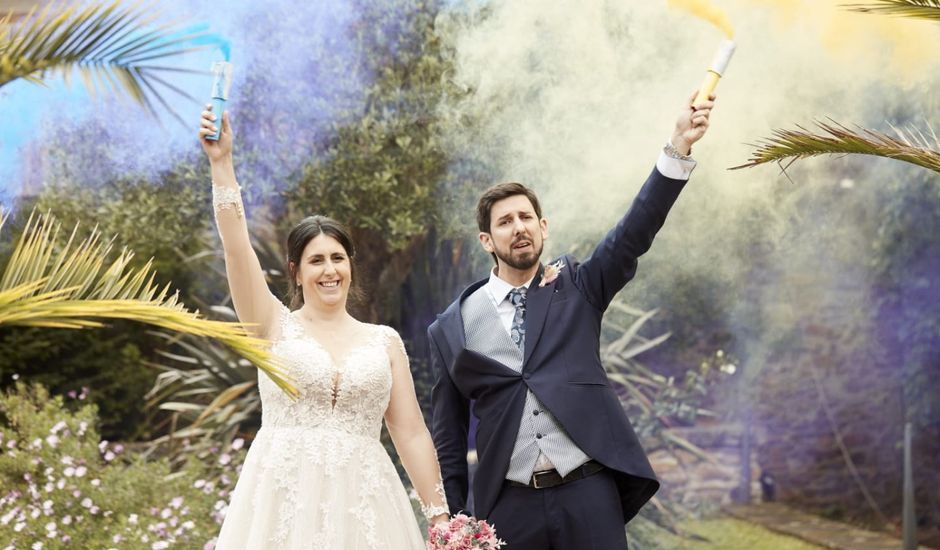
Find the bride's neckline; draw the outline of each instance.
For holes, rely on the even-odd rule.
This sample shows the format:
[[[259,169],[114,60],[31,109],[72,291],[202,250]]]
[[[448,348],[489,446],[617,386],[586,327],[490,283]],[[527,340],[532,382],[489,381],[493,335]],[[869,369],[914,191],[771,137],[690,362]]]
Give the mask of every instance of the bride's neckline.
[[[376,329],[377,325],[366,323],[353,319],[356,324],[357,330],[361,331],[361,338],[356,337],[352,339],[353,343],[339,355],[335,355],[327,348],[321,342],[309,329],[304,319],[300,314],[288,313],[288,319],[296,323],[300,339],[310,342],[328,357],[333,371],[330,390],[331,394],[331,411],[335,411],[344,380],[345,362],[357,352],[372,345],[378,332]]]
[[[346,341],[350,342],[345,349],[337,350],[332,350],[323,344],[323,339],[310,330],[310,321],[298,313],[292,312],[288,316],[296,325],[302,338],[311,341],[327,355],[334,367],[338,367],[350,357],[354,352],[371,344],[375,326],[377,326],[354,319],[353,320],[356,333],[351,335]],[[347,338],[345,334],[327,336],[331,339],[338,337]]]

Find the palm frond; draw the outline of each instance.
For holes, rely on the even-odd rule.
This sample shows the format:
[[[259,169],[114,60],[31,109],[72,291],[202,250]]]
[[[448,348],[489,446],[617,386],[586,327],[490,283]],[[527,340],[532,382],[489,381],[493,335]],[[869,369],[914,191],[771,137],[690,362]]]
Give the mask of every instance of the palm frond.
[[[232,439],[244,430],[260,424],[261,404],[257,389],[257,371],[226,348],[211,341],[186,336],[180,337],[158,331],[154,333],[181,349],[181,353],[159,352],[168,361],[147,364],[160,372],[153,387],[146,397],[146,406],[151,412],[164,411],[171,414],[156,427],[160,436],[148,443],[146,453],[168,457],[173,463],[181,463],[194,452],[199,453]]]
[[[189,311],[170,290],[168,285],[161,288],[154,282],[155,276],[150,262],[138,269],[128,268],[134,253],[124,250],[109,264],[111,244],[102,243],[97,229],[76,245],[77,225],[66,242],[59,238],[61,227],[51,215],[38,215],[33,211],[0,278],[0,326],[25,326],[76,329],[102,326],[102,320],[117,319],[136,321],[178,333],[217,340],[264,371],[275,383],[290,395],[297,395],[296,390],[268,349],[266,341],[248,335],[245,325],[205,319],[196,312]],[[0,231],[7,217],[3,215],[0,219]]]
[[[940,22],[940,0],[871,0],[867,3],[845,4],[842,7],[852,11],[863,13],[882,14],[921,19]]]
[[[220,46],[220,40],[200,29],[180,29],[155,23],[157,14],[140,3],[124,8],[122,0],[115,0],[105,4],[93,4],[82,8],[82,2],[66,5],[52,2],[40,10],[34,8],[23,20],[13,23],[9,14],[0,21],[0,87],[16,79],[42,83],[49,74],[62,73],[69,82],[72,72],[78,72],[90,93],[123,91],[155,115],[154,101],[165,106],[174,114],[158,85],[165,91],[179,92],[157,76],[161,73],[179,69],[150,64],[152,60],[179,56],[190,51]]]
[[[906,131],[895,128],[896,137],[861,127],[852,129],[829,118],[829,122],[815,121],[823,133],[815,133],[801,126],[797,126],[798,130],[774,129],[772,138],[765,138],[753,145],[756,149],[747,163],[730,168],[735,170],[773,162],[780,163],[789,160],[784,169],[797,160],[822,155],[862,154],[889,158],[914,164],[940,173],[940,142],[933,133],[930,138],[915,130]]]

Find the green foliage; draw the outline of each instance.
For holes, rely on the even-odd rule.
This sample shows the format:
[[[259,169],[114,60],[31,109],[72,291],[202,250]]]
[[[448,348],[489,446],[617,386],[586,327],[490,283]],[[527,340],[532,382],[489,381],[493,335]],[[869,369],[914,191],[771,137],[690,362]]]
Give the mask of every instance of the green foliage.
[[[14,375],[43,385],[56,394],[65,394],[70,391],[81,392],[82,388],[94,388],[87,398],[99,409],[100,431],[109,439],[127,440],[147,436],[148,425],[142,397],[153,384],[154,373],[142,366],[144,359],[141,345],[156,345],[155,339],[146,334],[146,329],[131,323],[119,323],[99,331],[75,331],[28,328],[17,328],[0,331],[0,380],[8,384]]]
[[[35,205],[40,212],[53,211],[66,228],[79,224],[86,235],[96,225],[103,234],[118,236],[122,245],[134,251],[137,258],[143,261],[153,257],[153,267],[162,279],[189,291],[190,296],[199,291],[200,280],[197,270],[182,260],[205,250],[204,235],[211,230],[209,186],[201,166],[184,161],[161,175],[157,182],[143,176],[130,176],[96,183],[72,180],[67,177],[54,177],[39,195]],[[63,149],[58,149],[50,162],[63,168],[68,165],[72,157]]]
[[[199,303],[195,296],[207,292],[207,278],[199,275],[199,268],[183,260],[205,250],[202,236],[207,232],[210,218],[207,186],[194,164],[181,163],[157,185],[141,176],[99,182],[95,185],[70,178],[68,173],[83,156],[74,154],[75,148],[65,147],[51,151],[50,161],[55,177],[33,201],[37,210],[54,212],[66,227],[79,226],[79,238],[87,237],[95,226],[106,235],[119,235],[121,244],[135,251],[140,262],[153,257],[153,266],[161,280],[172,281],[182,289],[186,300]],[[0,332],[0,384],[9,384],[13,373],[44,385],[57,394],[86,387],[95,387],[89,398],[99,408],[102,431],[107,437],[124,440],[151,437],[143,398],[154,382],[154,372],[144,367],[162,341],[149,334],[147,328],[131,323],[120,322],[97,332],[55,330],[28,328],[6,328]],[[61,134],[58,138],[77,146],[96,143],[81,127]],[[9,252],[0,251],[0,264],[5,264]],[[29,211],[29,204],[22,206],[21,211]]]
[[[118,444],[114,445],[98,439],[96,411],[93,405],[74,406],[58,396],[52,397],[43,387],[18,384],[12,391],[0,394],[0,502],[0,539],[20,548],[40,539],[46,548],[163,547],[200,548],[217,533],[227,498],[234,484],[243,456],[240,441],[216,459],[212,455],[194,456],[178,471],[171,471],[168,462],[161,460],[148,462]]]
[[[361,20],[353,29],[355,40],[362,52],[360,70],[375,75],[375,82],[366,90],[365,109],[348,114],[348,122],[339,124],[334,133],[305,169],[296,189],[288,195],[294,219],[311,212],[325,212],[359,230],[380,237],[381,246],[391,251],[402,251],[413,237],[424,234],[436,213],[436,187],[447,173],[448,159],[434,140],[439,122],[435,115],[438,102],[443,98],[442,81],[451,64],[433,29],[438,3],[403,0],[389,3],[363,3],[358,6]]]

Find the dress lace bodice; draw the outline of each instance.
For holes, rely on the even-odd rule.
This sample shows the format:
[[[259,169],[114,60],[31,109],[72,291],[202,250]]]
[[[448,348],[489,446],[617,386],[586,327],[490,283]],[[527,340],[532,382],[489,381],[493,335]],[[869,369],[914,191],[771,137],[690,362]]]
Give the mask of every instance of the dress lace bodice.
[[[392,376],[387,347],[392,342],[404,347],[396,330],[386,326],[368,325],[367,336],[342,357],[333,358],[327,350],[305,331],[304,327],[286,308],[282,308],[278,329],[272,344],[272,351],[282,361],[287,372],[293,379],[301,396],[294,402],[287,395],[265,376],[258,377],[263,406],[262,415],[262,428],[331,428],[376,439],[380,436],[383,416],[388,406],[392,384]]]

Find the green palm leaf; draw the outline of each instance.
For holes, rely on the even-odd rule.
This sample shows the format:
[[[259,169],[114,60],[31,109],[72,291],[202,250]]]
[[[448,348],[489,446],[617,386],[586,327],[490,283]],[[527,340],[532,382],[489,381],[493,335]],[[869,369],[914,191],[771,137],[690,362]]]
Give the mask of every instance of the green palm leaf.
[[[847,4],[842,6],[852,11],[866,13],[883,14],[923,19],[940,22],[940,0],[872,0],[868,3],[860,4]]]
[[[815,122],[824,133],[814,133],[799,125],[797,130],[774,129],[773,137],[763,139],[753,146],[757,148],[747,163],[730,168],[739,169],[772,162],[781,163],[786,160],[790,161],[784,168],[799,159],[828,154],[857,154],[878,156],[908,162],[940,173],[940,141],[934,133],[929,138],[921,132],[914,130],[906,131],[895,129],[898,136],[894,137],[877,131],[864,128],[851,129],[830,119],[830,123]]]
[[[250,336],[241,324],[208,320],[188,310],[179,302],[176,294],[170,295],[168,285],[161,288],[154,283],[155,276],[150,262],[136,270],[127,268],[134,254],[125,250],[108,264],[112,244],[101,243],[99,231],[93,230],[89,237],[76,244],[77,225],[63,245],[59,236],[61,228],[51,215],[38,215],[34,212],[30,217],[0,278],[0,326],[24,326],[77,329],[102,326],[102,320],[117,319],[137,321],[174,332],[217,340],[264,371],[275,383],[290,395],[296,395],[297,391],[268,350],[266,341]],[[7,217],[0,216],[0,233]]]
[[[41,85],[48,74],[60,73],[69,81],[73,72],[78,72],[90,94],[121,90],[155,114],[154,100],[179,119],[158,88],[168,89],[195,101],[199,101],[159,76],[168,72],[203,73],[199,71],[156,65],[155,62],[191,51],[216,46],[219,42],[210,34],[199,31],[190,32],[165,25],[156,25],[153,9],[146,16],[144,6],[122,7],[122,0],[116,0],[109,3],[84,7],[79,3],[66,6],[50,2],[40,11],[35,8],[21,21],[13,23],[11,13],[0,19],[0,87],[19,78]]]

